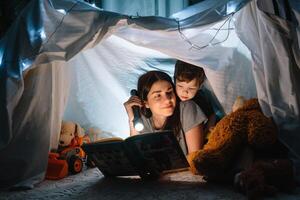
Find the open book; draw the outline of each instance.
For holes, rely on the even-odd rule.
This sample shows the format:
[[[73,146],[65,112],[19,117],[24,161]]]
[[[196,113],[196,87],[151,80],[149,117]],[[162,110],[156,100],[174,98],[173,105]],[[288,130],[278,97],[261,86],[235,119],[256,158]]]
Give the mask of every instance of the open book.
[[[169,171],[181,169],[189,167],[189,165],[183,152],[175,136],[172,131],[164,131],[162,132],[158,132],[141,134],[129,137],[124,140],[120,138],[108,138],[93,143],[85,144],[82,147],[88,156],[105,176],[123,176],[138,175],[144,178],[157,176],[163,172],[169,172]]]

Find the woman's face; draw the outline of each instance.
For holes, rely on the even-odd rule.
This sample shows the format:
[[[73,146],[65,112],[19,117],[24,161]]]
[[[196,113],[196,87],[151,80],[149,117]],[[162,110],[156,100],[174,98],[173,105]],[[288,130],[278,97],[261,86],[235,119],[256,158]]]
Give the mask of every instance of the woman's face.
[[[172,86],[169,82],[164,80],[160,80],[160,81],[155,82],[152,86],[147,96],[147,101],[145,101],[145,106],[151,110],[153,116],[156,117],[168,117],[172,115],[174,111],[176,104],[176,98],[175,93]]]

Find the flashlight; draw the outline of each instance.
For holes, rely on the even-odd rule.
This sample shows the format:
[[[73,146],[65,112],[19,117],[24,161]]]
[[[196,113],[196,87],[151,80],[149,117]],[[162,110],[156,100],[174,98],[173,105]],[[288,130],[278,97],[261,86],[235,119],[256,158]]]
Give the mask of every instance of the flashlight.
[[[132,108],[134,116],[133,123],[135,130],[140,131],[141,131],[145,128],[144,127],[141,117],[140,113],[140,109],[139,106],[134,105],[133,107],[132,105]],[[137,96],[137,90],[133,89],[130,92],[131,96]]]

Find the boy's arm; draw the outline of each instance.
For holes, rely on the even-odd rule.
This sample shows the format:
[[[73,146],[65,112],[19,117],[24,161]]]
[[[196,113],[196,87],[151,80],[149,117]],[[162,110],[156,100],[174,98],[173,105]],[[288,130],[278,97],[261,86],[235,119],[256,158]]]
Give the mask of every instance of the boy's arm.
[[[188,151],[188,153],[191,153],[203,148],[204,144],[204,135],[203,126],[204,125],[200,124],[191,129],[185,133],[186,140]]]
[[[186,141],[188,150],[188,154],[186,157],[189,164],[189,169],[191,173],[195,175],[199,175],[199,173],[197,169],[194,164],[193,160],[196,156],[198,154],[198,150],[202,149],[204,145],[204,133],[203,126],[204,125],[200,124],[190,130],[186,133]]]
[[[203,124],[207,119],[206,117],[200,108],[195,102],[191,101],[186,101],[184,102],[180,102],[181,109],[182,113],[181,121],[183,130],[185,135],[188,152],[189,153],[196,151],[203,148],[204,142],[204,129]]]

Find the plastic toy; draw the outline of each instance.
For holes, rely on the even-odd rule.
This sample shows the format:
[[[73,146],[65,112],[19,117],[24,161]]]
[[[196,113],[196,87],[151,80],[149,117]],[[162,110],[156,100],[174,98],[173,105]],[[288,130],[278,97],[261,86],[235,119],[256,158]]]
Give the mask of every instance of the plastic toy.
[[[76,174],[82,171],[83,167],[83,163],[85,163],[87,159],[87,158],[85,153],[80,146],[83,144],[83,137],[79,137],[77,136],[72,140],[76,140],[77,141],[72,141],[70,146],[66,147],[60,147],[57,152],[51,152],[49,153],[48,162],[48,166],[46,174],[46,179],[60,179],[66,177],[69,173],[74,174]]]

